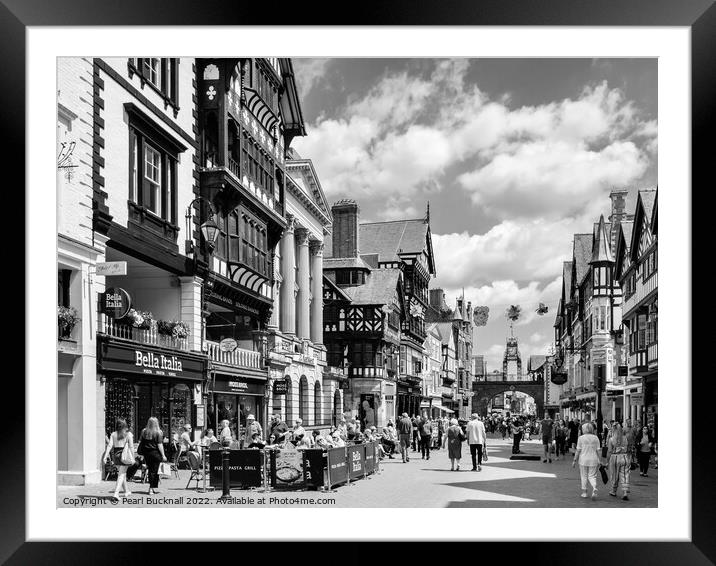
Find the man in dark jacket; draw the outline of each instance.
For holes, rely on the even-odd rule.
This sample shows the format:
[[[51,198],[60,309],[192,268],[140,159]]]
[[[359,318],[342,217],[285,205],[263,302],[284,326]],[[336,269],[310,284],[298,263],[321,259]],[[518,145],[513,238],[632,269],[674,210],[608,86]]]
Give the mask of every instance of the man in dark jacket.
[[[420,445],[422,458],[429,460],[430,458],[430,444],[432,436],[432,423],[428,417],[424,415],[419,423]]]
[[[404,412],[398,421],[397,426],[398,431],[401,455],[404,463],[409,461],[408,450],[410,445],[413,426],[411,420],[408,416],[408,414]]]
[[[276,413],[271,416],[271,420],[269,436],[273,435],[275,438],[275,442],[279,443],[283,441],[289,431],[289,427],[281,418],[280,414]]]

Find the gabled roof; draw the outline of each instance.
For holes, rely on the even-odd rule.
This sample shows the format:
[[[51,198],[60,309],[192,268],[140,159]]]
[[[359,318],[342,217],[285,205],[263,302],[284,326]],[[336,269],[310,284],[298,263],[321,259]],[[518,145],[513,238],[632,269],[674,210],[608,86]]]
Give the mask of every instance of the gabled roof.
[[[320,218],[324,225],[330,225],[332,221],[332,214],[313,163],[311,159],[304,159],[300,157],[286,160],[286,170],[291,173],[288,177],[310,201],[310,204],[317,209],[317,211],[311,210],[312,213]],[[291,188],[290,182],[286,187]],[[293,155],[299,155],[293,151]]]
[[[336,269],[345,269],[343,268],[360,269],[370,271],[370,269],[360,257],[354,258],[340,258],[324,257],[323,264],[323,270]]]
[[[639,191],[634,218],[633,230],[629,247],[629,253],[631,253],[633,262],[638,259],[639,240],[645,223],[650,223],[653,210],[656,199],[656,189],[645,189]]]
[[[588,271],[592,253],[593,236],[590,234],[574,234],[573,257],[576,279],[573,283],[576,286],[580,286]]]
[[[293,66],[291,59],[282,57],[279,61],[283,81],[284,95],[280,99],[280,111],[285,132],[286,142],[286,147],[289,147],[293,137],[306,135],[305,125],[300,104]]]
[[[617,237],[617,241],[615,255],[615,270],[614,272],[616,277],[620,277],[623,263],[622,258],[629,254],[630,247],[633,228],[633,221],[621,221],[619,231]]]
[[[429,223],[424,219],[413,219],[360,224],[359,231],[359,246],[361,254],[367,254],[378,253],[380,262],[400,261],[399,254],[427,253],[430,272],[435,273],[434,261]]]
[[[373,270],[367,277],[366,283],[362,285],[347,287],[343,288],[343,292],[349,297],[354,304],[371,305],[384,305],[391,304],[395,295],[398,285],[402,283],[402,271],[399,269],[386,269]]]
[[[432,324],[439,335],[443,345],[449,345],[454,342],[453,326],[452,322],[438,322]]]
[[[327,277],[324,274],[323,279],[323,285],[329,287],[339,296],[346,301],[350,301],[350,297],[345,293],[343,289],[342,289]]]
[[[657,192],[655,195],[655,199],[653,207],[653,210],[651,218],[651,230],[652,234],[657,235],[658,231],[658,186],[657,188]]]
[[[528,363],[528,371],[536,371],[545,364],[546,360],[546,356],[542,355],[530,355]]]
[[[592,250],[592,255],[590,263],[595,263],[606,262],[613,263],[614,259],[612,254],[608,229],[606,228],[603,215],[601,215],[594,236],[594,240]]]

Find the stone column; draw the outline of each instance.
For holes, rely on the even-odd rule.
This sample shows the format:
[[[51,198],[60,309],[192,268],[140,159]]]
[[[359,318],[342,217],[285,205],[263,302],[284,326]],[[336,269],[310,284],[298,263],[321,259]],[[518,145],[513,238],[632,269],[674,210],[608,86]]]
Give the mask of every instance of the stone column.
[[[294,239],[295,221],[293,216],[288,215],[288,224],[283,234],[281,241],[281,270],[283,279],[281,285],[280,296],[281,316],[280,314],[281,328],[282,332],[288,334],[296,334],[295,306],[294,294],[295,282],[295,246]]]
[[[309,316],[310,288],[309,235],[307,230],[302,229],[297,231],[298,251],[297,266],[298,264],[298,276],[297,319],[296,332],[297,336],[303,339],[310,339],[310,320]]]
[[[323,344],[323,312],[322,289],[323,261],[323,243],[317,242],[311,247],[312,257],[311,272],[312,276],[311,287],[312,300],[311,305],[311,341],[315,344]]]
[[[280,325],[280,321],[281,303],[280,298],[282,278],[280,266],[281,262],[280,250],[277,250],[272,263],[272,273],[274,281],[272,290],[273,306],[271,317],[268,327],[271,330],[279,329]]]

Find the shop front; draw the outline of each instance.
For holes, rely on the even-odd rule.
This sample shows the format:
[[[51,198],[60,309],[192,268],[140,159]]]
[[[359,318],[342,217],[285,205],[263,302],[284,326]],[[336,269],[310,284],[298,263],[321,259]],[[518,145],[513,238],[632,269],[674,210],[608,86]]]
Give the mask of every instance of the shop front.
[[[644,424],[650,427],[654,434],[657,434],[658,418],[658,374],[654,374],[644,378],[643,384],[644,396]]]
[[[401,415],[406,412],[409,416],[419,415],[421,414],[421,410],[420,406],[422,398],[419,387],[405,382],[397,381],[397,395],[398,399],[397,408],[397,414]]]
[[[202,384],[205,380],[207,363],[206,357],[199,354],[130,343],[111,338],[98,342],[98,372],[105,383],[104,429],[107,436],[114,430],[116,418],[124,418],[136,439],[150,417],[156,417],[167,440],[174,434],[181,434],[184,424],[190,424],[197,429],[197,416],[200,421],[203,415],[201,409],[197,415],[197,407],[202,401]]]
[[[247,416],[252,414],[265,432],[266,428],[265,415],[266,379],[260,379],[215,372],[211,382],[211,387],[207,400],[207,427],[213,428],[216,435],[219,434],[221,421],[228,419],[233,438],[237,439],[241,438],[239,434],[245,429]]]

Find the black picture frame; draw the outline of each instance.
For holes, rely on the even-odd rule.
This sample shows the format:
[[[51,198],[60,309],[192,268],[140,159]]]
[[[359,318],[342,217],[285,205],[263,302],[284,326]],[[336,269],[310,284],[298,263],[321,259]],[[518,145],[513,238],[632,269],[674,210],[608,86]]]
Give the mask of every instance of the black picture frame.
[[[691,28],[692,54],[692,186],[704,188],[692,193],[694,258],[709,257],[697,253],[708,239],[702,227],[707,226],[705,196],[713,185],[709,166],[713,160],[709,142],[713,139],[716,95],[716,8],[711,0],[509,0],[464,0],[447,4],[436,0],[417,2],[406,0],[342,6],[326,2],[300,3],[266,10],[264,3],[238,3],[214,0],[139,1],[103,2],[95,0],[52,2],[48,0],[3,0],[0,4],[0,52],[3,58],[4,88],[0,89],[2,121],[6,142],[6,164],[27,164],[25,160],[25,126],[20,108],[25,108],[25,34],[27,26],[104,25],[386,25],[463,25],[684,26]],[[568,542],[480,544],[478,557],[500,552],[498,560],[519,563],[644,564],[707,564],[716,562],[714,483],[708,462],[712,444],[706,436],[713,432],[713,423],[703,399],[713,399],[714,385],[708,370],[709,360],[702,358],[706,371],[696,388],[692,427],[692,542],[580,543]],[[25,473],[26,435],[24,403],[12,403],[21,410],[3,415],[5,438],[12,440],[12,462],[6,461],[0,488],[0,561],[11,565],[43,563],[66,564],[103,563],[140,563],[157,547],[146,543],[81,543],[25,543]],[[174,542],[172,552],[163,554],[161,560],[189,560],[194,551],[200,560],[209,560],[206,544],[183,545],[180,554]],[[25,399],[24,385],[15,372],[5,373],[5,399]],[[611,533],[628,531],[628,520],[618,525],[588,525],[589,534],[609,539]],[[19,209],[27,213],[22,192],[9,190],[6,196],[17,199],[8,217],[16,221]],[[669,377],[688,388],[691,371],[688,353],[684,352],[683,374]],[[692,296],[711,298],[704,286],[709,278],[692,278]],[[461,557],[477,551],[460,543],[451,543],[450,554]],[[17,166],[11,168],[17,179],[14,186],[25,183],[25,167]],[[128,536],[145,522],[137,520],[121,527]],[[685,460],[689,454],[685,445],[667,448]],[[689,426],[680,415],[673,415],[673,427]],[[342,556],[359,556],[343,543]],[[423,562],[426,556],[412,544],[411,548]],[[708,331],[700,336],[708,342],[714,331]],[[12,327],[16,335],[24,330],[23,324]],[[372,556],[380,556],[380,549],[373,545]],[[309,527],[305,537],[317,536]],[[695,317],[692,336],[698,336]],[[441,548],[442,560],[448,556]]]

